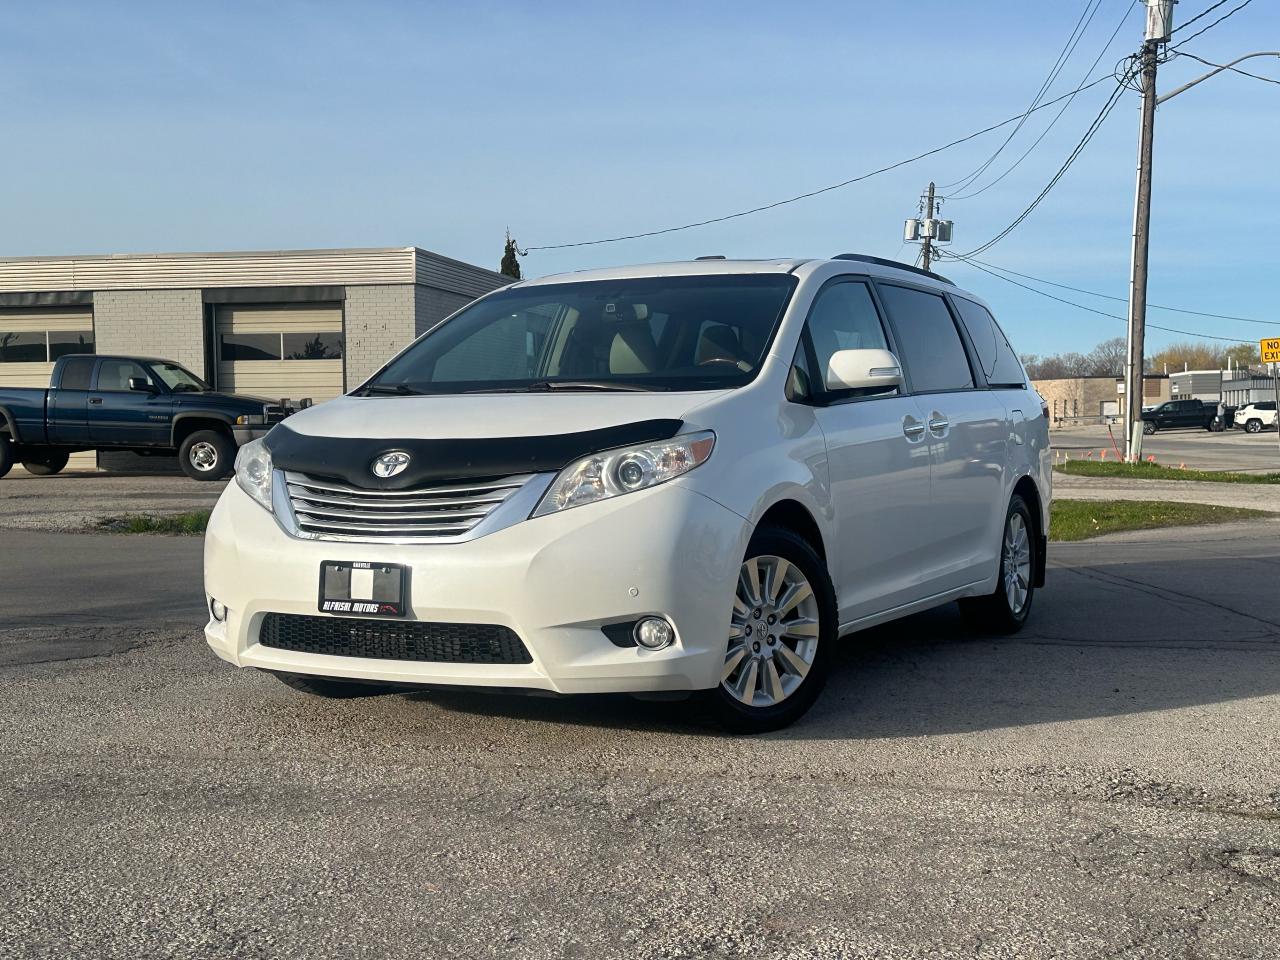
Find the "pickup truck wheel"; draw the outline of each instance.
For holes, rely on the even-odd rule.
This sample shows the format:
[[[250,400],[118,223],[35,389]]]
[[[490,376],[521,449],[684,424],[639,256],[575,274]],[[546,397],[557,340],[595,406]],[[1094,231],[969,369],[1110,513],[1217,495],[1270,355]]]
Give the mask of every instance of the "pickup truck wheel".
[[[789,529],[764,526],[755,533],[744,558],[728,623],[729,630],[720,685],[708,693],[712,710],[718,723],[737,733],[760,733],[785,727],[805,713],[817,698],[826,679],[838,632],[835,594],[826,566],[809,543]]]
[[[0,479],[8,474],[14,463],[12,444],[7,438],[0,437]]]
[[[1151,421],[1143,421],[1143,434],[1150,435],[1157,433],[1157,426],[1155,422]]]
[[[22,466],[30,473],[37,476],[47,476],[59,473],[67,464],[69,460],[69,454],[64,452],[50,454],[37,460],[24,460]]]
[[[999,571],[995,591],[984,597],[970,598],[960,601],[962,614],[976,627],[1000,634],[1011,634],[1020,631],[1029,616],[1035,592],[1034,584],[1038,544],[1028,506],[1021,495],[1013,495],[1007,512],[1001,544]]]
[[[281,682],[292,689],[315,696],[331,699],[341,699],[381,695],[389,692],[389,688],[375,684],[323,676],[280,672],[273,672],[274,676]]]
[[[234,465],[235,443],[229,435],[216,430],[202,430],[191,433],[180,445],[178,456],[180,467],[187,476],[200,481],[220,480],[231,473]]]
[[[1262,428],[1262,422],[1257,418],[1248,420],[1245,426],[1246,432],[1253,434],[1261,433]]]

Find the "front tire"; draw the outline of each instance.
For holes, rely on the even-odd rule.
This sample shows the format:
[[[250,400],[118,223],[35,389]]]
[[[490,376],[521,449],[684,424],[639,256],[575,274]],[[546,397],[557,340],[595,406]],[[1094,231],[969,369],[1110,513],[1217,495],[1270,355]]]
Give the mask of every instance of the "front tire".
[[[200,430],[193,433],[183,440],[179,448],[178,456],[180,467],[187,476],[198,481],[222,480],[233,471],[236,445],[228,434],[215,430]]]
[[[0,436],[0,479],[9,473],[14,463],[13,448],[11,443],[7,438]]]
[[[1249,419],[1245,426],[1246,432],[1253,434],[1261,433],[1262,429],[1262,422],[1258,419]]]
[[[48,476],[56,474],[65,468],[69,460],[69,454],[65,452],[57,452],[42,457],[37,460],[23,461],[22,465],[27,472],[37,476]]]
[[[834,589],[824,562],[808,542],[790,530],[778,527],[762,527],[754,533],[743,561],[729,619],[729,634],[720,685],[707,695],[717,722],[733,732],[754,734],[779,729],[793,723],[811,707],[825,684],[837,635],[837,609]]]
[[[1157,431],[1157,425],[1152,421],[1144,421],[1143,426],[1143,433],[1147,435],[1154,435]]]
[[[1011,499],[1003,529],[999,571],[995,591],[984,597],[970,598],[960,601],[962,613],[975,627],[999,634],[1011,634],[1019,632],[1027,621],[1035,595],[1035,574],[1039,539],[1033,527],[1030,509],[1021,495],[1015,494]]]
[[[272,672],[273,676],[291,689],[314,696],[329,699],[346,699],[381,695],[388,692],[386,687],[374,684],[316,675],[276,672]]]

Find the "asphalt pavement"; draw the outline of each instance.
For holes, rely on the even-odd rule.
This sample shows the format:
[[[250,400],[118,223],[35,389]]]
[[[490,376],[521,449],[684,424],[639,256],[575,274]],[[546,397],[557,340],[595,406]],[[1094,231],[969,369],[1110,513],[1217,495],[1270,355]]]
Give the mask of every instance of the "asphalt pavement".
[[[1237,525],[1135,534],[1053,547],[1049,583],[1023,636],[999,639],[968,632],[951,607],[847,639],[828,690],[810,715],[792,729],[756,739],[720,735],[693,706],[608,697],[556,700],[478,694],[401,694],[342,701],[313,700],[260,673],[235,670],[208,653],[200,633],[199,539],[0,533],[0,957],[755,957],[1272,957],[1280,950],[1280,547],[1272,533]]]
[[[1154,456],[1159,464],[1176,467],[1182,464],[1191,469],[1251,472],[1280,472],[1280,440],[1274,430],[1256,434],[1248,434],[1238,429],[1215,433],[1201,429],[1163,430],[1143,439],[1143,457]],[[1124,432],[1121,426],[1110,427],[1093,425],[1051,431],[1050,442],[1055,452],[1071,459],[1080,459],[1090,451],[1095,459],[1106,449],[1109,460],[1124,449]]]

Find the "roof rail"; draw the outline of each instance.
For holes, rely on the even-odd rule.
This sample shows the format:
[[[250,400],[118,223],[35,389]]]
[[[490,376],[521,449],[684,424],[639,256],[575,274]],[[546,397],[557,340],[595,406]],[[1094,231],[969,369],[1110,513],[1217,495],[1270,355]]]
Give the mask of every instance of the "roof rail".
[[[929,270],[922,269],[913,265],[889,259],[869,255],[847,253],[836,255],[831,259],[870,263],[903,270],[919,274],[955,286],[954,282],[948,278]]]

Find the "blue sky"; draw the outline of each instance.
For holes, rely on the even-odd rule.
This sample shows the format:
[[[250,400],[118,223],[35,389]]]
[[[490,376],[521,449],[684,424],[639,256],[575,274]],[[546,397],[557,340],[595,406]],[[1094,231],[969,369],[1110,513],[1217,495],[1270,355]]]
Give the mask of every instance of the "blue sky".
[[[921,152],[1026,109],[1086,4],[1008,2],[654,3],[73,3],[7,4],[0,45],[0,255],[415,245],[496,268],[507,226],[522,245],[552,244],[648,230],[719,215],[810,190]],[[1280,236],[1271,199],[1280,151],[1280,88],[1226,73],[1161,107],[1157,128],[1151,298],[1156,303],[1280,321],[1273,286],[1280,269]],[[632,242],[532,254],[523,263],[527,275],[713,253],[743,256],[822,256],[846,250],[901,257],[901,228],[926,181],[953,182],[983,161],[1001,140],[1003,131],[843,190],[729,223]],[[992,264],[1123,296],[1128,273],[1138,98],[1129,92],[1076,164],[1030,219],[983,257]],[[1011,174],[981,196],[948,204],[959,251],[978,245],[1008,223],[1046,183],[1104,103],[1110,83],[1082,92],[1036,150]],[[1123,331],[1123,324],[1052,303],[953,262],[944,271],[991,301],[1020,351],[1082,350]],[[1209,61],[1280,46],[1280,8],[1258,1],[1186,47]],[[1097,15],[1049,96],[1076,87],[1130,2],[1102,0]],[[1151,322],[1246,340],[1269,332],[1266,327],[1153,312]],[[1134,7],[1099,72],[1138,46],[1142,9]],[[1003,173],[1057,110],[1041,110],[991,169]],[[1160,87],[1166,90],[1206,69],[1184,58],[1162,67]],[[1212,0],[1181,0],[1176,18],[1187,20]],[[1256,60],[1245,68],[1280,77],[1280,61]],[[1076,297],[1108,311],[1124,313],[1124,305]],[[1177,337],[1151,332],[1152,350]]]

